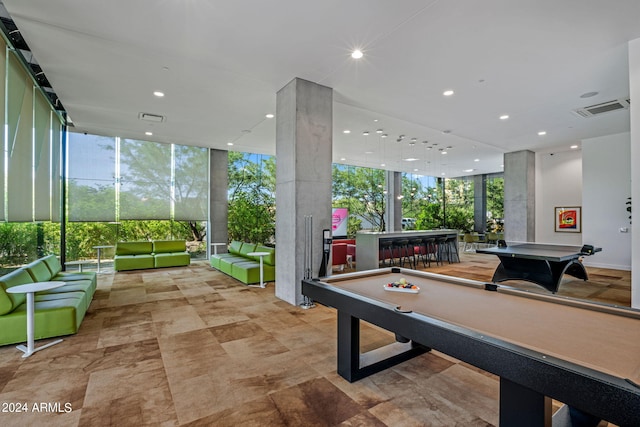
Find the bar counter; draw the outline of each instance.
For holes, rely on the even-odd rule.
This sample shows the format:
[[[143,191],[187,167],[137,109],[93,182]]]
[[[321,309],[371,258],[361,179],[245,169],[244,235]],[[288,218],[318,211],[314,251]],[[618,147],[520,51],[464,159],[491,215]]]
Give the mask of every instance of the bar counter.
[[[356,270],[361,271],[375,269],[379,268],[379,257],[380,241],[389,239],[426,237],[455,236],[457,240],[458,230],[452,229],[437,229],[435,230],[414,230],[386,232],[358,231],[356,235]]]

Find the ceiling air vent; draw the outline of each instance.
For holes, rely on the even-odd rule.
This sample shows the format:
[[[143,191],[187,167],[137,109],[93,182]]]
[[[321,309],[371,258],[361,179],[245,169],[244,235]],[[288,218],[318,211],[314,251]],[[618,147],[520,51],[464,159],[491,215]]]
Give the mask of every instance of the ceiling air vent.
[[[628,109],[630,105],[630,99],[618,99],[620,100],[615,100],[574,110],[574,113],[582,117],[590,117],[601,114],[613,111],[624,109]]]
[[[165,120],[165,116],[155,114],[140,112],[138,116],[140,120],[142,120],[159,123],[163,122]]]

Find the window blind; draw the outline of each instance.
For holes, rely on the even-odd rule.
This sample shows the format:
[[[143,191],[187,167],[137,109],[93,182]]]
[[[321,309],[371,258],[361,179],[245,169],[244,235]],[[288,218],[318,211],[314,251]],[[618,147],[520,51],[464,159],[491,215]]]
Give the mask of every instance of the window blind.
[[[171,216],[171,145],[159,143],[127,139],[121,139],[120,146],[120,183],[119,206],[119,219],[123,220],[138,219],[161,219],[168,220]]]
[[[33,88],[30,79],[13,53],[8,53],[7,68],[7,105],[6,118],[8,170],[6,174],[7,178],[7,221],[16,222],[33,221],[32,202],[33,193],[32,178],[32,128],[33,106]]]
[[[208,202],[208,160],[209,158],[208,149],[199,147],[176,145],[174,152],[175,185],[174,194],[175,205],[174,212],[174,219],[178,221],[203,221],[207,220]]]
[[[68,181],[67,185],[68,211],[68,221],[103,221],[107,222],[116,220],[116,182],[115,178],[116,138],[74,133],[68,133]]]
[[[48,221],[51,219],[52,201],[51,184],[53,178],[51,164],[52,159],[51,140],[51,117],[52,113],[48,103],[43,94],[39,90],[35,90],[33,100],[34,111],[33,120],[33,211],[35,221]]]

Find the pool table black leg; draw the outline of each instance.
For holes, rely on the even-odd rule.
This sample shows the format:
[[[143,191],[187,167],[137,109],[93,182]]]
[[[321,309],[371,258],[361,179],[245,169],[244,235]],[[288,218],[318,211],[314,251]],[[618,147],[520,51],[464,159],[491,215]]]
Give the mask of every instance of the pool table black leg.
[[[500,377],[500,399],[499,422],[500,427],[534,427],[551,426],[552,407],[550,398],[518,384]]]
[[[429,348],[411,341],[403,342],[396,342],[363,354],[360,353],[360,319],[338,310],[338,334],[337,345],[338,373],[349,382],[353,382],[393,366],[429,351]]]
[[[338,323],[337,356],[338,374],[350,382],[356,381],[357,372],[359,367],[359,350],[360,346],[359,319],[351,316],[345,312],[338,311]]]

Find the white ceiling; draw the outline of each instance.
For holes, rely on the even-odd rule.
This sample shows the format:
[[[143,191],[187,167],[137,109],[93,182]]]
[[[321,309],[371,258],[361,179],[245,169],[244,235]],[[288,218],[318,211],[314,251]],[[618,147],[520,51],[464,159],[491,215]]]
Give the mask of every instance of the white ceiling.
[[[587,118],[578,117],[571,110],[629,96],[627,41],[640,37],[640,0],[561,0],[274,0],[150,0],[142,1],[120,0],[3,0],[7,8],[63,104],[78,131],[275,155],[275,120],[264,116],[275,111],[276,92],[296,76],[334,88],[333,152],[335,162],[404,171],[422,174],[456,176],[502,171],[502,153],[527,149],[542,152],[567,150],[582,139],[629,131],[629,109]],[[167,117],[162,124],[138,120],[140,111]],[[354,47],[362,49],[365,57],[356,61],[349,56]],[[383,140],[374,131],[379,128],[390,136]],[[594,91],[600,94],[584,100],[580,95]],[[446,88],[456,91],[450,98],[441,95]],[[165,91],[165,98],[153,97],[156,90]],[[452,146],[444,156],[437,149]],[[409,157],[419,158],[414,163],[401,160]],[[406,136],[402,143],[395,142],[401,133]],[[509,120],[498,120],[501,114],[509,114]]]

